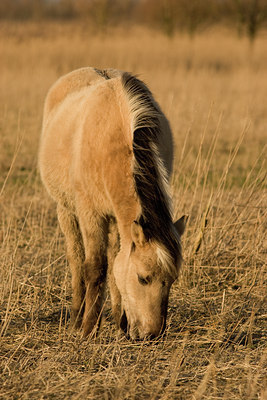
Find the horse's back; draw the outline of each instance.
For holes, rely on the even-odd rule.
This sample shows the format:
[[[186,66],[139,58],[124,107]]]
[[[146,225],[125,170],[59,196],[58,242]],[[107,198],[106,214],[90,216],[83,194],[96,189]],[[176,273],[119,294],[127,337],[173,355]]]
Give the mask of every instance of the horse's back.
[[[48,93],[45,101],[44,114],[44,123],[49,118],[49,114],[69,95],[74,92],[81,90],[83,88],[92,86],[104,80],[119,76],[121,74],[120,71],[115,70],[111,69],[105,70],[100,70],[90,67],[85,67],[73,71],[65,75],[58,79],[50,89]]]

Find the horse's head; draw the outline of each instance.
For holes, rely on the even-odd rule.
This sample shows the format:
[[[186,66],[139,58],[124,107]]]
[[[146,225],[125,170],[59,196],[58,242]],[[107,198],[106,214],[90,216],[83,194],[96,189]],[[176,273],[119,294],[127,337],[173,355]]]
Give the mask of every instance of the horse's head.
[[[122,253],[115,262],[114,269],[115,280],[121,295],[122,305],[122,311],[121,328],[128,333],[132,339],[154,338],[164,331],[166,321],[169,292],[172,284],[177,277],[180,265],[182,260],[179,239],[177,243],[177,256],[174,264],[173,258],[166,249],[156,243],[155,241],[146,239],[140,223],[134,222],[131,229],[132,243],[130,252]],[[175,229],[178,238],[183,233],[185,221],[183,217],[175,223],[173,229]]]

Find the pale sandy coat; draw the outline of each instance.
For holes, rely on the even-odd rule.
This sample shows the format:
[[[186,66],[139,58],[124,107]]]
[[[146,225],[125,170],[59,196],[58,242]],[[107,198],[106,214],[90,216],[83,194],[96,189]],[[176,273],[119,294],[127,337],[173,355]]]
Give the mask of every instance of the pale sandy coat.
[[[110,273],[110,285],[113,313],[117,323],[122,325],[122,316],[126,322],[124,327],[132,337],[156,335],[161,331],[166,319],[166,310],[170,285],[174,279],[165,267],[160,266],[165,261],[169,264],[167,251],[162,245],[146,238],[139,221],[143,209],[133,176],[136,163],[133,148],[133,138],[138,122],[145,125],[140,117],[149,111],[136,93],[127,93],[127,88],[122,82],[123,73],[115,70],[100,71],[93,68],[83,68],[62,77],[51,88],[46,98],[39,158],[41,177],[49,193],[57,203],[58,219],[66,238],[68,257],[72,273],[73,302],[72,307],[73,322],[78,326],[81,322],[84,334],[90,333],[99,319],[102,302],[102,296],[107,267],[107,254],[109,255]],[[170,202],[168,191],[168,180],[172,167],[172,138],[168,122],[155,103],[160,123],[160,133],[157,145],[154,150],[161,187],[167,202]],[[156,276],[151,283],[142,283],[140,276]],[[183,219],[176,225],[182,234],[183,228]],[[177,250],[180,255],[179,234],[177,234]],[[176,267],[178,272],[181,260],[179,255]],[[108,241],[111,245],[108,252]],[[130,267],[135,259],[134,267]],[[144,299],[140,303],[140,295]]]

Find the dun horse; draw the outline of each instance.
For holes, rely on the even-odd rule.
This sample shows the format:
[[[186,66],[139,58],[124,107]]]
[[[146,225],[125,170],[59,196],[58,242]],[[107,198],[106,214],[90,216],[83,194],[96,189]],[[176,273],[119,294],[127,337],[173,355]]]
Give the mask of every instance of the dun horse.
[[[185,222],[183,217],[174,224],[172,220],[169,190],[169,179],[172,168],[173,149],[172,136],[168,121],[145,84],[130,74],[115,70],[99,70],[92,68],[83,68],[70,73],[58,80],[51,88],[46,98],[39,156],[39,163],[42,180],[52,198],[56,201],[59,222],[66,239],[68,260],[71,268],[73,297],[72,304],[72,319],[75,327],[81,326],[84,336],[88,335],[99,323],[103,302],[103,295],[107,274],[109,283],[113,315],[118,326],[135,339],[153,338],[163,332],[166,322],[168,298],[171,285],[177,277],[182,259],[180,240]]]

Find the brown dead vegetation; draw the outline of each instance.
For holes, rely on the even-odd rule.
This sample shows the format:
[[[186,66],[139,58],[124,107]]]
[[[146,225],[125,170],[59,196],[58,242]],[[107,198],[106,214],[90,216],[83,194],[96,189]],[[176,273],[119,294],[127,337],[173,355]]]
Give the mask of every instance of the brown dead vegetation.
[[[126,35],[122,30],[111,31],[108,36],[98,35],[92,36],[86,28],[72,24],[58,25],[45,23],[25,24],[1,24],[0,54],[0,192],[1,210],[0,309],[1,325],[0,398],[5,399],[81,399],[266,399],[266,177],[266,107],[267,75],[266,38],[257,38],[253,50],[244,39],[237,39],[224,32],[212,32],[196,36],[194,40],[178,35],[170,40],[154,32],[135,29]],[[64,240],[57,223],[55,206],[42,187],[36,166],[43,103],[48,87],[63,73],[85,65],[118,68],[136,73],[148,83],[172,125],[176,144],[175,174],[172,182],[176,215],[189,214],[188,227],[183,238],[184,262],[181,276],[172,289],[166,335],[153,344],[131,342],[118,335],[110,315],[110,303],[108,297],[100,335],[86,340],[68,330],[70,298],[70,275],[65,256]]]

